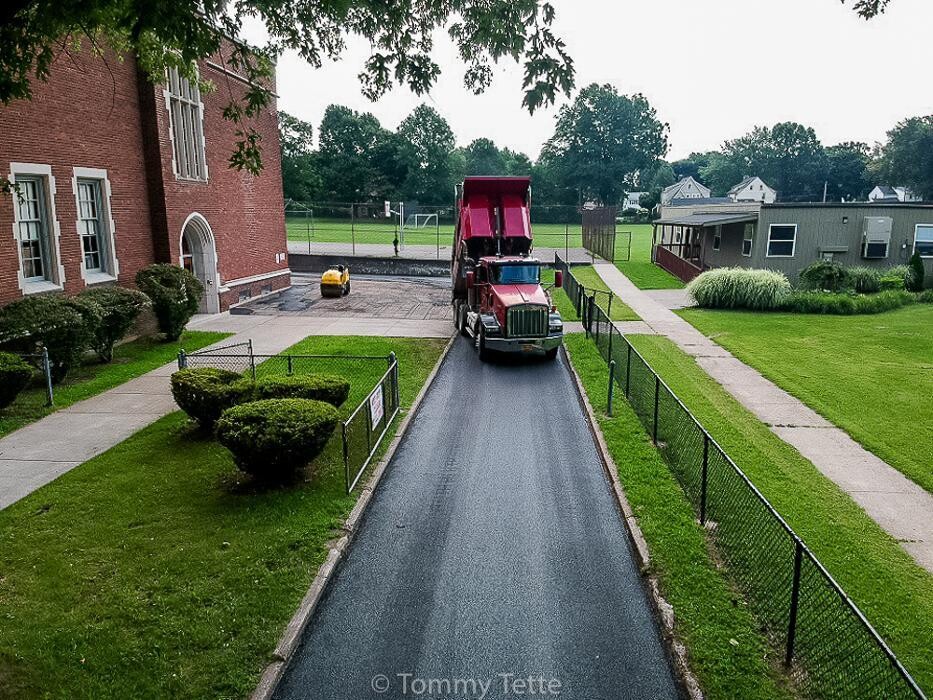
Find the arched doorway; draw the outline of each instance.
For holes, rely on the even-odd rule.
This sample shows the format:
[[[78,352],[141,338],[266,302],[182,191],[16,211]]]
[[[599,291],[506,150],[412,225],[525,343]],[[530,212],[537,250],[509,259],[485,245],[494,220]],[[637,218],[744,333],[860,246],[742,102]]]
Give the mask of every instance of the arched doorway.
[[[194,274],[204,284],[204,292],[199,311],[203,313],[219,313],[218,282],[216,248],[212,231],[204,216],[193,212],[186,220],[182,229],[180,245],[180,265]]]

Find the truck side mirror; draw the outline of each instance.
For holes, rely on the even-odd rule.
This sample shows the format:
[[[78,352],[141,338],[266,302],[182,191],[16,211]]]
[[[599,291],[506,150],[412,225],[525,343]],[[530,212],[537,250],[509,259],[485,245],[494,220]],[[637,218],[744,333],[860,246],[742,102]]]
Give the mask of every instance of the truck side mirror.
[[[466,283],[467,289],[473,289],[475,283],[474,272],[469,270],[466,274]]]
[[[555,281],[554,285],[557,289],[562,287],[563,275],[562,271],[558,270],[555,273]]]

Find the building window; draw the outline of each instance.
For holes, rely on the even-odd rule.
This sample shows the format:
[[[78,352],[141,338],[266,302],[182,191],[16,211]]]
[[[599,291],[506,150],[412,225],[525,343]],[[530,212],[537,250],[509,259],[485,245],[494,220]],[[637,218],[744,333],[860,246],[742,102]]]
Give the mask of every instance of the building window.
[[[38,177],[21,177],[16,177],[16,183],[19,187],[19,192],[13,195],[18,198],[18,228],[22,265],[23,281],[30,282],[51,280],[49,274],[51,269],[49,239],[49,227],[46,209],[46,192],[44,180]]]
[[[933,257],[933,224],[918,224],[915,229],[914,252],[918,253],[922,257]]]
[[[767,252],[767,257],[794,257],[797,227],[797,224],[772,224],[769,228],[769,232]]]
[[[742,255],[745,257],[750,257],[752,252],[753,244],[754,228],[755,228],[753,224],[746,224],[744,227],[744,235],[742,245]]]
[[[712,247],[714,251],[719,251],[721,247],[721,227],[717,226],[714,232],[713,238]]]
[[[176,68],[169,68],[166,93],[166,101],[170,114],[170,126],[172,134],[173,152],[173,165],[176,176],[183,179],[207,180],[207,172],[203,130],[203,107],[197,82],[189,80],[179,73]]]
[[[106,272],[104,252],[105,245],[102,233],[104,224],[102,219],[101,206],[101,195],[100,180],[77,180],[78,226],[81,239],[84,264],[86,272]]]

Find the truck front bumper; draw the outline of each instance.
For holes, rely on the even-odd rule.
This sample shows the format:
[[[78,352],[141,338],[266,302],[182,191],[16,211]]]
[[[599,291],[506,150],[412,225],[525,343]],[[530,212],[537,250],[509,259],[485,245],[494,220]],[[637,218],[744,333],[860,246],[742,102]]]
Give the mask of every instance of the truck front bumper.
[[[548,351],[560,347],[562,343],[562,333],[555,333],[545,337],[527,338],[521,338],[485,337],[485,345],[488,350],[499,352],[514,353],[543,354]]]

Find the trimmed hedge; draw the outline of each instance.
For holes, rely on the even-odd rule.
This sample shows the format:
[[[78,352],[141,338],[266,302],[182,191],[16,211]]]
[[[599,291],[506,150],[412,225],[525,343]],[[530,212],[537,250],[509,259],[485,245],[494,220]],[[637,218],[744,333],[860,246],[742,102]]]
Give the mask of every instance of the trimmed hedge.
[[[350,383],[341,376],[318,374],[309,375],[277,376],[260,379],[255,386],[255,399],[299,398],[323,401],[337,407],[341,406],[349,396]]]
[[[799,313],[843,315],[874,314],[901,308],[918,300],[916,296],[903,290],[888,290],[869,295],[828,293],[829,292],[798,292],[791,295],[786,301],[783,310]]]
[[[210,429],[225,410],[240,403],[252,400],[253,383],[236,372],[208,367],[182,369],[172,374],[171,379],[172,394],[176,402],[183,411],[198,422],[203,428]]]
[[[78,298],[95,303],[101,308],[102,314],[101,321],[94,330],[91,340],[91,346],[103,363],[113,360],[113,346],[125,336],[143,309],[150,307],[152,301],[141,291],[114,286],[90,288],[79,294]]]
[[[791,293],[791,285],[783,273],[767,270],[736,268],[718,268],[701,274],[687,286],[687,290],[699,306],[705,308],[767,310],[779,309]]]
[[[0,352],[0,408],[4,408],[10,405],[24,388],[28,385],[33,376],[34,368],[24,361],[16,354],[4,352]]]
[[[160,331],[166,335],[168,341],[178,340],[188,321],[198,310],[204,289],[200,281],[189,271],[179,266],[161,263],[151,265],[139,271],[136,276],[136,284],[151,300]]]
[[[850,283],[848,270],[839,263],[825,260],[818,260],[802,270],[799,275],[802,288],[811,290],[837,292],[847,287]]]
[[[324,449],[338,422],[338,411],[329,403],[307,399],[291,398],[262,400],[242,404],[226,410],[217,422],[216,433],[218,441],[232,453],[238,468],[258,478],[278,478],[292,474],[312,461]]]

